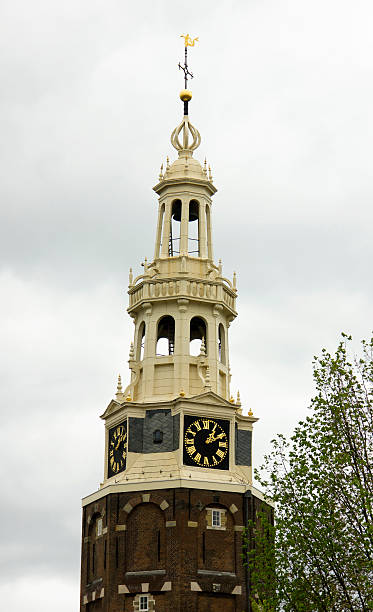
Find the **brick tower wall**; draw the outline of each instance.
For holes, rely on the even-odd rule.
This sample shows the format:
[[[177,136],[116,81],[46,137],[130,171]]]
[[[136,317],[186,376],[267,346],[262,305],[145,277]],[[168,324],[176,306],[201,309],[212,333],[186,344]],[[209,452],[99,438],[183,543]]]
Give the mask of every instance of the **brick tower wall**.
[[[248,516],[254,518],[256,510],[264,503],[252,495],[247,501],[242,494],[194,489],[166,489],[143,492],[110,494],[84,507],[83,513],[81,612],[137,612],[140,593],[149,593],[149,608],[159,612],[179,611],[192,612],[241,612],[249,610],[247,593],[249,576],[242,562],[242,534],[245,518],[245,503],[248,503]],[[220,510],[221,526],[216,528],[212,524],[212,509]]]

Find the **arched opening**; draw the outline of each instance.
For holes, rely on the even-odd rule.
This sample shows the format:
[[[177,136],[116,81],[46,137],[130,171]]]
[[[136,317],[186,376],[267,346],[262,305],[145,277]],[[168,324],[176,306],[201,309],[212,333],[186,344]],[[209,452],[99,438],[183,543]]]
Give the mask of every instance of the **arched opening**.
[[[180,251],[180,240],[181,222],[182,204],[181,200],[177,199],[172,202],[171,217],[170,226],[169,249],[169,256],[179,255]]]
[[[168,315],[161,318],[158,323],[157,334],[156,355],[159,356],[174,355],[175,331],[175,323],[174,318]]]
[[[144,321],[140,324],[137,337],[136,350],[136,361],[143,360],[144,356],[145,337],[146,329],[146,325]]]
[[[205,352],[207,355],[207,334],[206,323],[202,318],[198,317],[193,317],[190,322],[190,355],[197,356],[201,353],[202,340],[204,340],[205,348]]]
[[[200,245],[199,235],[200,231],[199,208],[199,202],[196,200],[191,200],[189,203],[189,212],[188,235],[188,254],[190,255],[199,256],[200,254],[199,243]]]
[[[103,565],[106,561],[103,554],[103,549],[104,545],[102,537],[103,533],[103,520],[100,514],[96,512],[93,516],[89,525],[88,534],[87,565],[87,582],[90,582],[102,573]]]
[[[127,554],[126,567],[127,571],[137,571],[156,570],[161,568],[165,568],[166,558],[166,537],[164,520],[164,516],[159,507],[152,503],[137,505],[134,510],[129,514],[126,533],[127,546],[126,550]]]
[[[223,324],[219,323],[218,334],[218,350],[219,360],[222,364],[226,364],[226,339],[225,330]]]

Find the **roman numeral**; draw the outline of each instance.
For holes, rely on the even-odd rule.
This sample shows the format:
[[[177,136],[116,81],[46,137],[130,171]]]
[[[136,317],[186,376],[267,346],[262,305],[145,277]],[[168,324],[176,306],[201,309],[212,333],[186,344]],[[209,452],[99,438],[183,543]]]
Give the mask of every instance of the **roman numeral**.
[[[204,465],[210,466],[209,465],[208,456],[207,458],[205,455],[204,460]]]
[[[219,441],[219,447],[223,447],[226,448],[227,446],[227,442],[223,441]]]
[[[194,439],[187,438],[186,441],[185,439],[186,444],[194,444]]]
[[[217,461],[215,456],[212,457],[213,463],[213,465],[218,465],[218,461]]]
[[[202,421],[203,425],[204,430],[205,429],[209,429],[209,425],[210,421],[208,420],[204,420]]]
[[[193,455],[196,451],[196,449],[194,445],[191,446],[187,448],[187,452],[191,455]]]
[[[197,430],[197,431],[201,431],[201,426],[199,422],[197,421],[196,420],[194,424]]]
[[[217,455],[222,458],[224,457],[224,452],[222,450],[218,449],[216,452],[216,456]]]
[[[198,453],[197,453],[194,458],[195,461],[198,462],[201,460],[201,455]]]

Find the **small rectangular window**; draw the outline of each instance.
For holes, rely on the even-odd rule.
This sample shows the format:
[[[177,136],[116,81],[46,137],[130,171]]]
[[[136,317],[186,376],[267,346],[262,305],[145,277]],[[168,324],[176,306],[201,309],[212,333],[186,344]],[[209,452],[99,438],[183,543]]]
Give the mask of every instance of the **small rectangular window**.
[[[103,525],[103,521],[102,518],[99,518],[97,521],[97,537],[102,536]]]
[[[212,526],[215,527],[221,527],[221,511],[219,510],[212,510]]]
[[[148,595],[140,595],[139,604],[139,610],[144,612],[145,610],[146,612],[149,610],[148,603]]]

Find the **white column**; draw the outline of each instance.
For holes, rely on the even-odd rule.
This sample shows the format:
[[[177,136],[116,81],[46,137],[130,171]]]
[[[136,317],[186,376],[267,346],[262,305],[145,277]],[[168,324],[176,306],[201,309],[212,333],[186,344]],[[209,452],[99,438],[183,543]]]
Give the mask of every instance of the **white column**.
[[[162,225],[164,214],[164,203],[160,203],[159,207],[158,218],[155,247],[154,258],[155,259],[159,257],[160,250],[160,246],[162,230]]]
[[[171,212],[172,212],[171,208],[172,204],[169,200],[165,205],[165,213],[163,216],[163,228],[162,237],[163,235],[162,244],[161,257],[168,257],[169,249],[170,230],[171,216]]]
[[[199,226],[199,256],[203,258],[207,258],[208,254],[207,255],[208,250],[207,243],[207,233],[206,210],[206,202],[200,202],[199,205],[199,222],[198,220]]]

